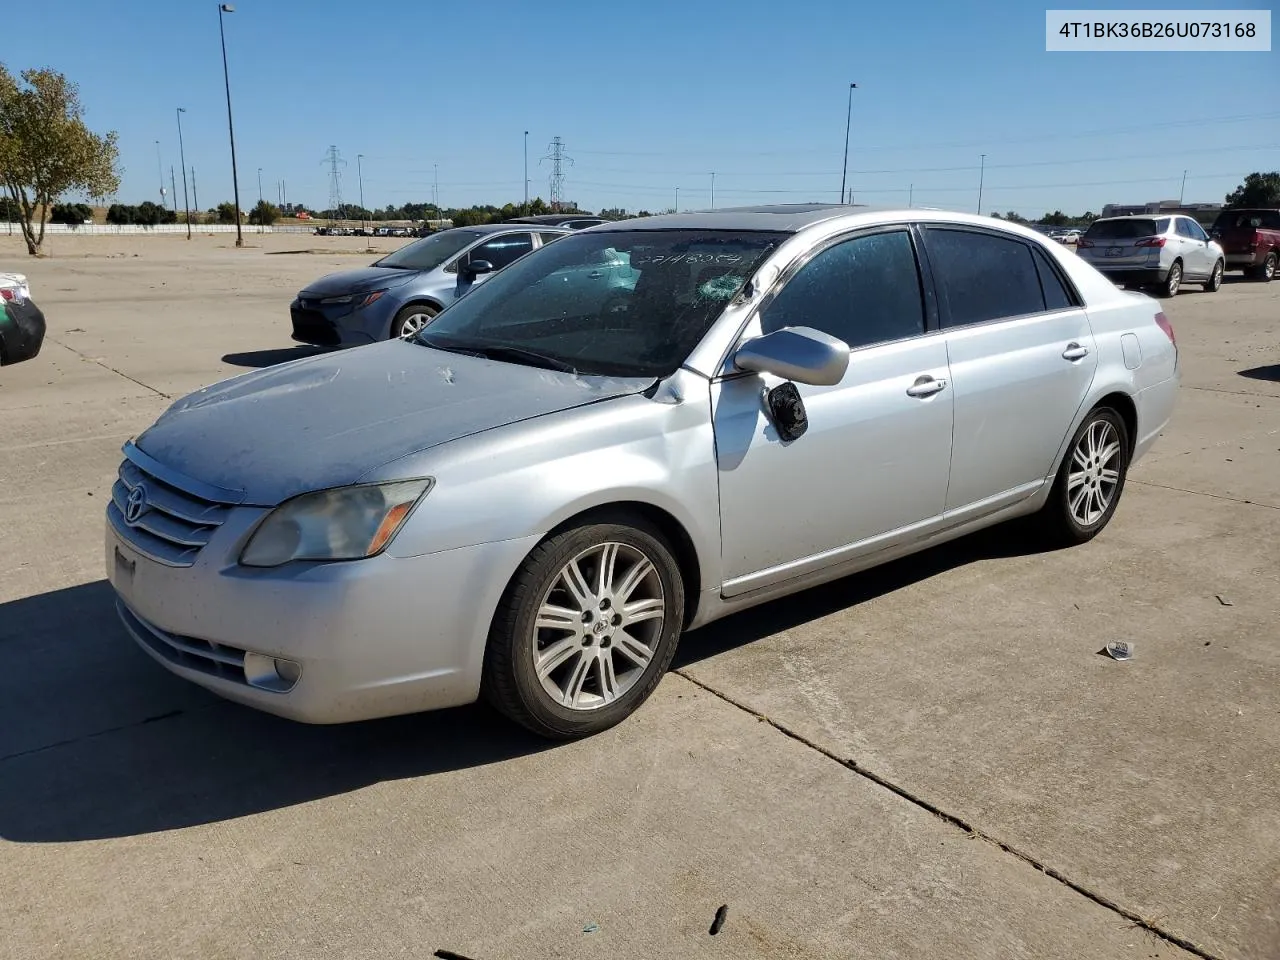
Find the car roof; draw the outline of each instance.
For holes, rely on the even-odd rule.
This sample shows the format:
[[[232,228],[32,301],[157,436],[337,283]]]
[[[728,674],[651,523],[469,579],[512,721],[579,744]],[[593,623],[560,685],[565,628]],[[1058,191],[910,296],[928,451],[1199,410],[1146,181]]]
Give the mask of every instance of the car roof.
[[[513,218],[506,222],[513,223],[521,223],[551,225],[585,219],[600,220],[605,219],[591,214],[581,213],[577,214],[564,214],[532,215]]]
[[[1137,214],[1097,218],[1094,223],[1106,221],[1133,220],[1147,220],[1179,216],[1186,217],[1190,217],[1189,214],[1174,212],[1163,212],[1159,213]]]
[[[495,224],[483,224],[470,226],[452,227],[438,233],[446,232],[451,230],[466,231],[477,233],[489,233],[508,232],[522,228],[529,229],[533,224],[508,222]],[[548,225],[543,225],[542,229],[560,230],[567,234],[572,233],[569,230]]]

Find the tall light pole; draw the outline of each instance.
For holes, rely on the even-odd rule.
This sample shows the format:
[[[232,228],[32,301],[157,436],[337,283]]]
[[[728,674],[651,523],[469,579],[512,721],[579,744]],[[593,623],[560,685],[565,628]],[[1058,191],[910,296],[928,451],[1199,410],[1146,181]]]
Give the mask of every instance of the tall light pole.
[[[1184,170],[1182,177],[1179,200],[1179,207],[1181,208],[1183,204],[1185,192],[1185,184],[1188,171]]]
[[[983,190],[985,167],[985,154],[982,154],[980,164],[980,179],[978,195],[978,208],[977,213],[981,215],[982,198]]]
[[[191,218],[187,180],[187,171],[185,163],[185,155],[181,122],[181,115],[185,112],[185,108],[178,107],[176,112],[180,146],[180,159],[184,169],[184,208],[187,226],[187,238],[191,239]]]
[[[262,168],[257,168],[257,175],[259,194],[259,202],[261,203],[263,200],[262,181],[261,176],[262,172]]]
[[[529,199],[528,192],[529,188],[528,167],[528,141],[529,131],[525,129],[524,134],[524,198],[523,213],[528,216],[529,206]]]
[[[361,222],[361,229],[366,229],[365,216],[365,205],[363,195],[362,162],[362,155],[357,155],[358,171],[358,179],[360,204],[362,213]]]
[[[844,204],[846,195],[847,170],[849,141],[850,137],[852,93],[857,86],[856,82],[849,84],[846,125],[846,135],[844,151],[844,156],[842,168],[842,181],[840,197],[840,202]]]
[[[240,201],[238,191],[238,176],[235,151],[234,132],[225,41],[224,15],[235,12],[234,5],[224,3],[219,5],[219,22],[228,117],[229,134],[233,177],[233,198],[235,206],[236,228],[236,247],[243,247]]]
[[[165,202],[167,191],[164,183],[162,157],[161,154],[160,141],[157,139],[155,143],[157,154],[158,173],[160,186],[161,206],[165,206]]]
[[[914,187],[913,183],[909,185],[909,208],[913,207],[913,199]]]
[[[710,172],[710,178],[711,182],[710,189],[710,203],[711,209],[715,210],[715,172]]]
[[[675,204],[673,212],[678,213],[679,211],[679,191],[680,189],[677,185],[675,188]]]
[[[443,218],[439,203],[438,182],[438,163],[433,163],[433,199],[436,210],[436,214],[437,222],[442,223]]]
[[[192,203],[198,217],[200,212],[195,171],[193,166],[190,171],[191,175]]]

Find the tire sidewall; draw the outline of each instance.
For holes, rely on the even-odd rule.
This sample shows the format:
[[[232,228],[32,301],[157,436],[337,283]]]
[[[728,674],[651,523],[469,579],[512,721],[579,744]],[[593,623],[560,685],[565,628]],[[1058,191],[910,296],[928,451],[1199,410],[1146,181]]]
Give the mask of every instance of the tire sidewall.
[[[1107,406],[1091,410],[1072,436],[1061,465],[1052,495],[1055,509],[1064,529],[1075,542],[1082,543],[1092,539],[1106,527],[1114,514],[1121,499],[1127,480],[1127,473],[1131,458],[1131,442],[1127,425],[1118,412]],[[1091,425],[1103,419],[1107,420],[1116,431],[1121,445],[1119,476],[1112,499],[1103,515],[1091,525],[1082,525],[1075,517],[1070,508],[1068,482],[1074,451]]]
[[[1176,296],[1181,289],[1183,277],[1183,269],[1180,261],[1175,261],[1166,277],[1165,281],[1161,289],[1165,296],[1170,297]],[[1175,270],[1177,283],[1174,286]]]
[[[629,716],[647,699],[670,665],[683,627],[685,604],[683,581],[671,551],[657,531],[627,524],[601,523],[576,528],[557,542],[554,548],[540,557],[535,571],[514,601],[519,605],[511,622],[513,636],[490,636],[490,643],[508,643],[514,683],[522,704],[539,725],[565,736],[581,736],[609,728]],[[611,704],[591,710],[576,711],[555,703],[549,698],[535,672],[533,660],[534,623],[539,605],[566,563],[584,551],[607,542],[620,542],[640,550],[654,565],[662,584],[665,607],[663,630],[654,656],[644,673],[626,693]]]
[[[439,313],[438,309],[426,304],[411,304],[398,310],[392,321],[390,339],[403,339],[402,332],[403,323],[409,316],[420,313],[427,315],[432,319]]]
[[[1210,292],[1216,292],[1222,287],[1225,271],[1225,263],[1220,259],[1215,265],[1211,274],[1210,280],[1206,285],[1206,289]]]

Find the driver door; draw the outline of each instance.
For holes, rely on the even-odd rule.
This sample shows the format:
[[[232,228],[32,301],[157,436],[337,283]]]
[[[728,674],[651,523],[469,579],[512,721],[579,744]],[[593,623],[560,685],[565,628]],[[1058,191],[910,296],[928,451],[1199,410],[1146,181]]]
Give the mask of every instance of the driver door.
[[[733,372],[712,384],[713,417],[720,486],[724,595],[735,596],[884,548],[941,516],[947,493],[953,419],[946,344],[928,331],[922,281],[911,230],[897,225],[838,239],[804,263],[748,325],[748,337],[790,326],[810,326],[843,340],[853,351],[842,382],[832,386],[797,385],[809,418],[806,434],[784,443],[768,418],[762,395],[782,382],[774,376]]]

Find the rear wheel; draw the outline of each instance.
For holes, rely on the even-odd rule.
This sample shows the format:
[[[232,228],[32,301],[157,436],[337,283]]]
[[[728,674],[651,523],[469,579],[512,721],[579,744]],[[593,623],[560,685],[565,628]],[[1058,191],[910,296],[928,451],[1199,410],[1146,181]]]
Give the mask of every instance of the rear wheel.
[[[495,615],[486,648],[482,689],[489,702],[506,716],[542,736],[561,740],[591,735],[615,725],[636,710],[652,692],[670,665],[682,627],[685,601],[681,573],[662,534],[638,518],[624,522],[592,522],[551,537],[534,549],[511,581]]]
[[[1175,261],[1170,268],[1164,280],[1160,285],[1159,290],[1162,296],[1168,297],[1172,297],[1176,296],[1181,286],[1183,272],[1183,268],[1180,261]]]
[[[1216,292],[1222,287],[1225,266],[1223,260],[1218,260],[1215,265],[1209,279],[1205,283],[1203,288],[1207,292]]]
[[[439,309],[429,304],[410,304],[399,311],[392,322],[390,338],[406,339],[416,334],[432,320],[439,313]]]
[[[1116,410],[1107,407],[1098,407],[1091,411],[1073,436],[1049,497],[1039,516],[1044,534],[1053,545],[1067,546],[1085,543],[1101,532],[1113,515],[1123,490],[1130,458],[1130,440],[1126,423]]]
[[[1277,269],[1277,252],[1271,251],[1267,256],[1263,263],[1251,271],[1251,275],[1253,279],[1263,282],[1270,282],[1275,276]]]

